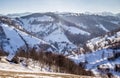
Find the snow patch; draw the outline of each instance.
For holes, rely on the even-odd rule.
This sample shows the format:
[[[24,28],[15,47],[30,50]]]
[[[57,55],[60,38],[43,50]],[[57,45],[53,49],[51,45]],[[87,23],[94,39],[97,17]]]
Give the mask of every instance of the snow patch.
[[[105,28],[102,24],[98,24],[100,25],[95,25],[98,27],[104,30],[104,31],[109,32],[109,30]]]

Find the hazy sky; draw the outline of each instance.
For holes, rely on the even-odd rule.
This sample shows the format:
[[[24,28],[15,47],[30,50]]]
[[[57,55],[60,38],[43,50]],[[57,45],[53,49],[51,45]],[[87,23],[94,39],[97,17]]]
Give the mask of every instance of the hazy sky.
[[[116,13],[120,12],[120,0],[0,0],[0,14],[15,13],[31,12],[57,12],[55,11],[62,12],[84,12],[88,11],[93,13],[94,12],[102,12],[104,11]]]

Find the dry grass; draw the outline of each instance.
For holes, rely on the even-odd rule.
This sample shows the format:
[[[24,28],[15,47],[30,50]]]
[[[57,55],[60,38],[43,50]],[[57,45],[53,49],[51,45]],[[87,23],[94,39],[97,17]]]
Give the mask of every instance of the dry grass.
[[[75,75],[69,74],[63,74],[51,73],[53,74],[49,73],[45,73],[39,72],[41,73],[36,73],[32,72],[34,73],[30,72],[20,72],[10,71],[6,71],[0,70],[0,78],[98,78],[98,77],[84,76]],[[99,76],[99,78],[100,78],[100,77]]]

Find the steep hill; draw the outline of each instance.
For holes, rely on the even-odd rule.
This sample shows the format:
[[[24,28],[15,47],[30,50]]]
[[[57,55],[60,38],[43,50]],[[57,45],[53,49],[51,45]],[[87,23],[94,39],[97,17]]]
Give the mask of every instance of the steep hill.
[[[22,28],[18,25],[20,24],[11,19],[7,17],[0,17],[0,31],[1,29],[0,34],[0,39],[1,37],[0,42],[0,48],[6,52],[13,53],[13,54],[17,52],[18,49],[19,51],[19,48],[25,48],[23,49],[27,50],[31,47],[36,47],[36,49],[40,49],[40,48],[39,46],[44,44],[45,45],[49,45],[50,47],[49,43],[48,43],[44,41],[39,38],[38,38],[27,32]]]

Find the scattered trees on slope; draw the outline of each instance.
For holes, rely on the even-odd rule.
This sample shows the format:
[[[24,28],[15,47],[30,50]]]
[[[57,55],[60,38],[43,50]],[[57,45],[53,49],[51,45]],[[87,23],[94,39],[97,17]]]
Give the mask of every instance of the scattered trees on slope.
[[[67,73],[81,75],[93,75],[92,72],[88,71],[87,71],[75,63],[71,60],[64,56],[60,54],[56,54],[51,52],[47,52],[39,51],[41,52],[36,52],[34,48],[33,48],[31,49],[30,49],[28,54],[28,58],[32,58],[33,60],[38,61],[41,67],[47,66],[49,69],[49,70],[53,70],[54,72],[58,72]],[[24,57],[26,57],[27,53],[22,50],[18,50],[20,51],[17,53],[17,56]]]

